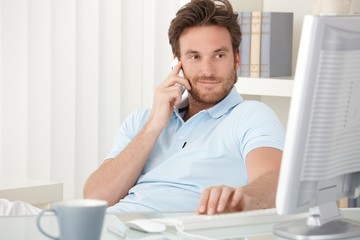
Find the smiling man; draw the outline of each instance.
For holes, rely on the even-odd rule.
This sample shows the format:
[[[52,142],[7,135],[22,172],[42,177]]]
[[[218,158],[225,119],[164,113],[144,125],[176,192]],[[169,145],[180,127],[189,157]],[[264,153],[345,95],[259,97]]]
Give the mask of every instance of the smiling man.
[[[227,0],[193,0],[178,11],[169,28],[169,38],[173,53],[180,61],[161,84],[156,88],[152,108],[135,111],[123,123],[117,134],[113,148],[104,162],[88,179],[84,188],[84,197],[106,199],[111,206],[108,210],[113,212],[134,211],[196,211],[200,214],[211,214],[274,207],[277,183],[283,146],[284,131],[274,112],[263,104],[255,101],[244,101],[234,86],[237,78],[236,71],[240,63],[239,48],[241,33],[236,14]],[[179,85],[186,87],[188,94],[183,99]],[[184,73],[184,77],[177,76],[181,68]]]
[[[200,111],[204,109],[210,108],[225,98],[231,90],[235,83],[237,78],[236,73],[236,69],[239,65],[239,54],[234,53],[231,44],[231,37],[229,32],[226,28],[214,25],[193,27],[183,32],[179,39],[179,42],[182,50],[180,56],[183,68],[186,69],[186,76],[192,88],[189,96],[189,108],[186,112],[184,118],[185,121]]]

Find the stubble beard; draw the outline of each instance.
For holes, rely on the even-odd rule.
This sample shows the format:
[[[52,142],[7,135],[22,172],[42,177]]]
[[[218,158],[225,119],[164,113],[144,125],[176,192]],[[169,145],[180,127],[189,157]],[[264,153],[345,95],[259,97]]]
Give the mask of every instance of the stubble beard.
[[[189,93],[190,93],[193,99],[199,103],[205,105],[214,105],[216,104],[225,98],[229,93],[236,82],[237,80],[236,68],[234,67],[233,72],[229,73],[225,80],[223,77],[208,76],[195,77],[192,82],[197,82],[202,79],[211,80],[222,82],[226,82],[226,84],[223,84],[220,90],[215,91],[217,92],[211,91],[200,91],[203,90],[192,86],[192,88]]]

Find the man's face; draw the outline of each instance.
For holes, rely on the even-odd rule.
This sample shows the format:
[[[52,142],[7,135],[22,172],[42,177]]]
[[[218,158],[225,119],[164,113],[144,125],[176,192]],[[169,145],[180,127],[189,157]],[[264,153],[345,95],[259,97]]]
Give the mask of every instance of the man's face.
[[[181,60],[185,75],[191,85],[190,95],[189,97],[201,104],[211,106],[219,102],[229,93],[237,78],[236,74],[236,70],[239,66],[239,54],[234,55],[231,43],[231,35],[225,27],[215,26],[200,26],[190,28],[183,32],[179,39]]]

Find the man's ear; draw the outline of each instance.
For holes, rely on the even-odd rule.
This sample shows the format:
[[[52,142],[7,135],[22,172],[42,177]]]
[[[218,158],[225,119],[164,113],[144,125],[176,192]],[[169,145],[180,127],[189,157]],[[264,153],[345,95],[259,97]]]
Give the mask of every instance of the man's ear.
[[[240,63],[241,59],[240,58],[240,54],[241,53],[237,52],[235,54],[235,60],[234,58],[236,67],[237,71],[240,67]]]

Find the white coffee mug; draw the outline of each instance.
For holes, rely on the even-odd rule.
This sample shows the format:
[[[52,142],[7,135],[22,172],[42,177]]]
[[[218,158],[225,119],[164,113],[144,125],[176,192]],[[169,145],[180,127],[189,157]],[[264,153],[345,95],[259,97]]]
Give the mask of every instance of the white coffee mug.
[[[99,240],[102,231],[105,213],[107,206],[107,202],[102,200],[86,199],[77,199],[75,200],[68,200],[55,203],[52,208],[46,209],[41,212],[40,213],[37,218],[37,226],[41,233],[52,239],[69,240]],[[41,218],[48,212],[52,212],[56,215],[59,227],[59,236],[56,237],[46,232],[41,225]]]

